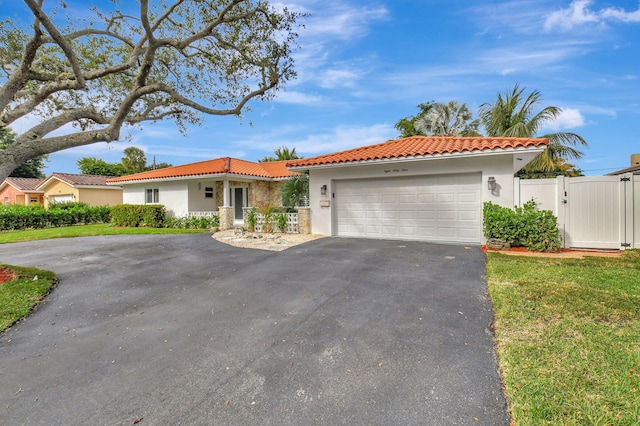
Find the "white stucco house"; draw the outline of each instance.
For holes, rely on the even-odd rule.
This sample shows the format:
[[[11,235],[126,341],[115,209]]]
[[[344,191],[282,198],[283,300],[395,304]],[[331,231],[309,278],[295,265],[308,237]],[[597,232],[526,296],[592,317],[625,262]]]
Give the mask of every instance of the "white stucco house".
[[[148,171],[109,179],[108,184],[123,187],[123,204],[162,204],[170,216],[179,217],[220,213],[221,226],[228,227],[243,223],[243,209],[248,206],[263,209],[270,205],[282,205],[278,185],[280,181],[296,174],[286,168],[286,161],[280,161],[260,163],[227,157],[215,159]]]
[[[411,137],[331,154],[287,162],[289,170],[309,174],[311,233],[332,236],[358,237],[480,244],[484,241],[482,227],[483,202],[490,201],[509,208],[514,206],[514,174],[545,149],[549,142],[542,138],[483,137]]]

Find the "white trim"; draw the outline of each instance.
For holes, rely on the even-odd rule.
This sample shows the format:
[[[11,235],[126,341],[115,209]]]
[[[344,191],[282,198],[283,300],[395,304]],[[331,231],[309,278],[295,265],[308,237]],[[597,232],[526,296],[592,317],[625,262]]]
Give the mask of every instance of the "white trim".
[[[249,183],[256,180],[263,181],[278,181],[286,179],[286,177],[272,178],[256,176],[235,174],[231,173],[221,173],[219,174],[208,174],[192,175],[172,177],[166,177],[147,179],[137,179],[114,182],[107,182],[107,184],[112,186],[117,185],[134,184],[158,182],[191,180],[197,179],[218,178],[216,181],[221,181],[225,178],[236,181]]]
[[[69,185],[74,188],[79,189],[95,189],[116,190],[120,190],[123,188],[119,187],[111,186],[91,185]]]

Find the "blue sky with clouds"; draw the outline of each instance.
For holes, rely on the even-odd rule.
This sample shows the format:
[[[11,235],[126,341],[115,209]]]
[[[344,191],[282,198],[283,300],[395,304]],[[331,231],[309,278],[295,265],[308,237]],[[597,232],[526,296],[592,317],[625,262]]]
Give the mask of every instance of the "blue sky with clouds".
[[[517,84],[542,93],[544,106],[553,105],[563,108],[562,117],[540,133],[559,130],[580,133],[590,145],[582,159],[574,163],[588,175],[598,175],[629,166],[629,154],[640,152],[640,1],[544,0],[485,1],[397,0],[372,1],[356,0],[301,0],[296,2],[278,2],[294,10],[310,13],[300,34],[300,49],[294,53],[298,77],[270,102],[252,102],[243,117],[207,117],[204,126],[191,128],[185,138],[171,122],[145,126],[143,130],[130,131],[130,141],[96,144],[52,154],[46,172],[78,172],[75,161],[84,156],[98,157],[110,162],[119,162],[124,148],[133,145],[144,149],[148,158],[176,165],[224,156],[255,160],[270,154],[279,146],[295,147],[300,155],[307,157],[385,141],[399,136],[394,124],[400,119],[418,112],[417,104],[429,101],[447,102],[453,100],[466,103],[476,114],[480,104],[494,101],[498,92],[503,93]],[[0,0],[0,13],[9,16],[27,10],[16,0]],[[79,12],[92,2],[67,0],[69,7]]]

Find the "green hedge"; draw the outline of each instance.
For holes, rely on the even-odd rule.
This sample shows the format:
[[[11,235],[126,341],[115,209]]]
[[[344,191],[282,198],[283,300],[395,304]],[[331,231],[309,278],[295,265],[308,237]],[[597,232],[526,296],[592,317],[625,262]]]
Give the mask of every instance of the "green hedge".
[[[486,238],[495,238],[507,242],[513,247],[524,246],[530,250],[545,251],[558,251],[561,247],[561,241],[556,218],[550,210],[537,210],[535,201],[533,199],[521,207],[517,207],[513,210],[485,201],[483,210],[484,234]]]
[[[72,203],[63,207],[52,205],[49,210],[45,210],[41,205],[31,206],[22,206],[18,205],[0,206],[0,230],[15,230],[34,229],[67,226],[81,224],[106,223],[110,222],[110,207],[104,206],[91,207],[81,203]]]
[[[166,218],[166,211],[164,206],[160,205],[143,205],[122,204],[111,207],[111,218],[112,224],[116,226],[135,227],[146,227],[163,228]]]
[[[172,217],[166,218],[164,225],[165,228],[190,229],[204,229],[219,228],[219,216],[216,214],[209,216],[198,217],[192,216],[193,217],[176,218]]]

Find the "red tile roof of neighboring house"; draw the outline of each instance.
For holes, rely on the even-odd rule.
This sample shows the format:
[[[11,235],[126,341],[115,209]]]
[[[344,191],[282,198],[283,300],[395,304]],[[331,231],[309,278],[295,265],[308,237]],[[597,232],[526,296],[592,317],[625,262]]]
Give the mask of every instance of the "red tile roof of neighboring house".
[[[6,184],[9,184],[20,191],[24,192],[27,191],[35,191],[38,186],[44,181],[44,179],[30,178],[8,177],[5,181]]]
[[[486,137],[447,137],[425,136],[414,136],[405,138],[320,156],[286,162],[288,167],[300,167],[379,160],[402,158],[419,157],[460,153],[522,148],[541,147],[548,145],[549,141],[545,138]]]
[[[207,175],[228,174],[272,179],[285,178],[296,174],[296,172],[289,171],[286,167],[286,161],[282,161],[258,163],[227,157],[216,159],[159,169],[108,179],[109,183],[131,182],[135,181],[156,180]]]

